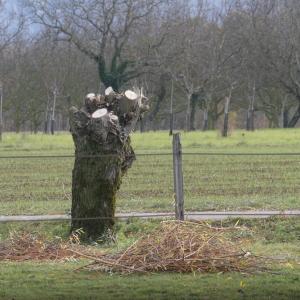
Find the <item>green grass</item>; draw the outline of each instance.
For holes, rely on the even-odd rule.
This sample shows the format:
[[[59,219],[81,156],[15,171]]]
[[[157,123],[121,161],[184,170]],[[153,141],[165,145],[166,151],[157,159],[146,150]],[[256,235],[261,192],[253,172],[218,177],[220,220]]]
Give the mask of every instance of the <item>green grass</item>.
[[[217,151],[244,152],[300,152],[300,129],[267,129],[250,132],[239,130],[233,132],[229,137],[225,138],[221,137],[219,132],[215,131],[200,132],[198,131],[181,133],[182,144],[185,152],[191,152],[194,148],[195,152],[202,151],[200,150],[213,152]],[[46,135],[40,133],[35,135],[27,133],[18,134],[12,133],[4,133],[3,137],[3,141],[0,145],[0,151],[1,155],[28,154],[35,152],[42,155],[41,150],[44,154],[55,153],[73,154],[73,143],[70,133],[66,132],[56,133],[54,136]],[[157,132],[133,133],[132,140],[135,149],[138,153],[152,151],[160,152],[163,150],[167,152],[171,150],[171,138],[166,131],[155,131]]]
[[[183,155],[184,182],[185,186],[185,206],[187,210],[212,210],[263,209],[296,209],[300,207],[300,156],[279,155],[273,156],[256,155],[226,156],[202,155]],[[1,214],[43,214],[64,213],[70,209],[71,185],[71,175],[73,164],[73,158],[48,158],[0,158],[0,196]],[[157,155],[145,156],[137,155],[137,159],[124,178],[118,195],[117,206],[117,211],[173,211],[174,200],[173,189],[172,155],[161,156]],[[253,132],[237,131],[227,138],[222,138],[218,132],[200,132],[182,133],[183,153],[218,153],[222,152],[231,153],[300,153],[300,129],[278,130],[261,130]],[[73,144],[69,133],[60,133],[53,136],[22,134],[12,134],[4,134],[3,141],[0,145],[0,156],[29,155],[73,155]],[[171,153],[171,139],[166,132],[150,132],[142,134],[138,133],[133,135],[132,142],[137,154],[148,153]]]
[[[286,259],[286,263],[273,265],[275,274],[267,273],[246,276],[238,273],[214,274],[181,274],[163,273],[151,275],[138,275],[122,276],[115,274],[106,274],[81,270],[76,272],[75,269],[87,263],[86,259],[75,262],[0,262],[0,299],[154,299],[300,299],[300,255],[299,251],[300,243],[299,228],[300,230],[300,219],[271,218],[266,220],[241,220],[239,225],[248,227],[247,231],[243,230],[238,236],[232,238],[245,238],[251,242],[247,249],[256,254]],[[131,220],[127,222],[121,222],[117,224],[117,244],[100,246],[99,250],[103,249],[113,251],[126,247],[142,234],[149,233],[156,228],[158,221]],[[21,224],[7,224],[0,227],[0,237],[5,240],[12,230],[17,231],[26,230],[46,235],[49,240],[58,236],[66,240],[68,232],[67,223],[38,223],[32,224],[25,223]],[[222,226],[234,225],[237,220],[227,220]],[[220,226],[220,221],[212,224]]]
[[[87,272],[74,272],[74,269],[80,265],[75,263],[28,263],[0,263],[0,299],[103,299],[107,300],[114,299],[210,299],[261,299],[289,299],[299,299],[300,295],[299,269],[282,269],[283,275],[270,275],[264,274],[256,276],[243,276],[239,274],[204,275],[163,274],[147,276],[138,276],[134,275],[125,277]]]
[[[236,273],[224,274],[171,274],[167,273],[145,276],[122,276],[83,271],[73,271],[87,261],[76,262],[24,262],[20,263],[0,262],[0,299],[258,299],[300,299],[300,253],[300,218],[284,219],[272,218],[267,220],[241,220],[240,224],[250,228],[244,237],[250,240],[249,250],[257,254],[286,259],[287,263],[283,265],[273,265],[277,275],[267,273],[248,276]],[[300,188],[299,184],[300,156],[207,156],[190,155],[184,157],[185,201],[188,210],[224,209],[268,209],[300,208]],[[0,214],[9,214],[65,213],[70,207],[71,172],[73,164],[73,158],[30,158],[26,159],[0,159]],[[172,156],[138,156],[137,160],[124,178],[118,197],[118,211],[173,211],[173,199]],[[228,152],[249,153],[258,152],[291,153],[300,152],[300,129],[292,130],[267,130],[252,132],[236,131],[228,139],[221,138],[217,132],[195,132],[182,134],[183,152]],[[0,156],[29,155],[70,155],[74,152],[70,134],[66,133],[53,136],[4,134],[4,140],[0,145]],[[69,231],[69,222],[40,223],[8,223],[0,225],[0,240],[6,239],[12,231],[20,231],[24,230],[45,235],[49,240],[57,236],[67,239]],[[116,251],[129,245],[143,233],[151,232],[157,225],[157,221],[132,220],[116,224],[117,244],[100,246],[107,250]],[[171,139],[166,132],[153,132],[145,134],[135,134],[132,139],[136,153],[159,152],[171,152]],[[228,220],[223,225],[234,224],[237,220]]]

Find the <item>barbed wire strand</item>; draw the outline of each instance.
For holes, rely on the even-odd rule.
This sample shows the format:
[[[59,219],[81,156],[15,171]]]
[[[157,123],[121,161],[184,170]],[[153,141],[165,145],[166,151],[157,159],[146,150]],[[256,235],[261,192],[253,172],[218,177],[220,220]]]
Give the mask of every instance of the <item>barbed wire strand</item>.
[[[281,153],[271,152],[261,152],[263,153],[255,152],[249,152],[245,153],[241,152],[227,152],[229,153],[223,152],[183,152],[182,155],[190,156],[194,155],[199,156],[300,156],[300,153],[296,152],[292,153],[285,152]],[[114,157],[118,157],[118,154],[112,154],[90,155],[81,155],[77,156],[67,154],[69,155],[23,155],[9,156],[11,155],[5,156],[0,156],[0,159],[15,159],[40,158],[44,159],[45,158],[93,158]],[[136,153],[135,156],[171,156],[174,154],[170,152],[163,153]]]

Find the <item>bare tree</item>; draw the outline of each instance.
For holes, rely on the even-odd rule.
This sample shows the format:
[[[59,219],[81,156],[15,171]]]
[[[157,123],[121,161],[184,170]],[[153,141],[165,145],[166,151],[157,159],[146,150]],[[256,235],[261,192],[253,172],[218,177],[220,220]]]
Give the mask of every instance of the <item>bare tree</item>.
[[[149,64],[148,53],[143,53],[143,56],[136,57],[133,53],[135,45],[132,36],[142,27],[146,19],[154,11],[157,6],[163,2],[162,0],[86,0],[39,1],[38,0],[28,0],[26,2],[34,21],[51,29],[57,34],[57,40],[70,42],[97,64],[99,76],[105,87],[112,86],[117,92],[120,87],[144,73],[145,69]],[[149,53],[151,48],[155,47],[162,41],[155,41],[155,44],[147,44]]]
[[[22,30],[24,25],[24,20],[22,16],[18,16],[18,21],[13,23],[15,12],[12,12],[6,9],[5,1],[0,0],[0,55],[2,56],[3,52],[13,41],[19,34]],[[0,98],[0,141],[2,141],[3,121],[3,94],[5,79],[5,74],[0,74],[0,89],[1,93]]]
[[[254,31],[257,48],[262,55],[264,61],[260,60],[261,64],[260,70],[264,75],[269,83],[273,81],[274,87],[279,86],[288,94],[292,95],[295,100],[296,106],[293,110],[291,119],[287,123],[287,127],[294,127],[300,118],[300,82],[299,78],[300,70],[300,40],[299,36],[300,26],[299,17],[300,9],[300,5],[299,1],[270,1],[263,3],[257,0],[253,0],[251,7],[251,18],[252,26]],[[282,104],[285,98],[283,95]]]

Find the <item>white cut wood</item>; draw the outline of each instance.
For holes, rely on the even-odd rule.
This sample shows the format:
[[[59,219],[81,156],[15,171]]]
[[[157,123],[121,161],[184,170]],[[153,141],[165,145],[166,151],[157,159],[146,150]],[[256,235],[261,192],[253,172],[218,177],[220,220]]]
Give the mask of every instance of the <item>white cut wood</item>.
[[[109,116],[112,121],[118,121],[119,117],[118,119],[118,116],[111,113],[110,114]]]
[[[133,91],[129,90],[126,90],[125,92],[125,96],[128,100],[137,101],[139,96]]]
[[[90,99],[91,100],[95,98],[96,97],[95,93],[90,93],[86,95],[86,99]]]
[[[92,118],[100,118],[106,115],[108,111],[107,110],[106,108],[101,108],[103,109],[99,109],[95,111],[92,115]]]
[[[108,87],[105,91],[105,96],[107,96],[114,92],[114,91],[112,87]]]
[[[128,91],[125,91],[124,96],[119,99],[119,105],[120,113],[122,114],[126,114],[130,112],[131,111],[133,111],[136,106],[137,105],[139,96],[134,92],[130,90],[126,90]]]

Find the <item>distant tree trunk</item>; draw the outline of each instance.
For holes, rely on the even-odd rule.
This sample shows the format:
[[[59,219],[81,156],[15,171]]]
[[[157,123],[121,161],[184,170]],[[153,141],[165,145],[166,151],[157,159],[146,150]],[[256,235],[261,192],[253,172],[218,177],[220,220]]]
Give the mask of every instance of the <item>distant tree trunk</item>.
[[[265,114],[268,119],[269,123],[269,128],[279,128],[279,121],[278,114],[274,111],[269,112],[265,111]]]
[[[286,108],[284,108],[283,113],[283,128],[287,128],[288,127],[289,113],[288,109]]]
[[[225,102],[226,100],[224,111],[224,122],[222,134],[223,137],[227,137],[228,135],[228,125],[229,119],[228,115],[229,113],[229,109],[230,97],[226,97],[226,98]]]
[[[21,127],[22,123],[21,125],[21,121],[18,116],[16,116],[15,123],[15,131],[16,133],[20,133]]]
[[[142,134],[145,130],[145,124],[144,120],[140,120],[140,131]]]
[[[254,129],[254,105],[256,97],[256,83],[254,80],[252,90],[252,94],[253,95],[249,96],[249,107],[247,113],[247,120],[246,129],[249,131],[254,131],[255,127]]]
[[[169,134],[170,136],[173,135],[174,125],[174,116],[173,111],[171,114],[170,112],[170,117],[169,122],[170,120],[169,129]]]
[[[246,130],[249,131],[250,131],[250,111],[251,110],[247,109],[246,120]]]
[[[190,119],[189,130],[195,131],[193,130],[197,129],[195,127],[195,120],[196,108],[198,97],[196,94],[193,94],[191,97],[191,105],[190,103],[191,108],[190,115]]]
[[[214,108],[213,110],[209,110],[208,113],[208,121],[207,119],[208,127],[207,125],[208,129],[209,130],[213,130],[215,129],[215,125],[218,117],[217,112]]]
[[[51,119],[51,124],[50,128],[51,126],[50,130],[52,135],[54,135],[55,127],[55,120],[53,119]]]
[[[40,121],[36,119],[33,119],[31,123],[31,130],[35,133],[33,134],[37,134],[38,133],[38,129],[40,124]]]
[[[130,91],[129,98],[133,95],[133,99],[128,99],[122,95],[111,93],[105,96],[94,96],[90,93],[87,97],[85,106],[80,110],[73,107],[70,110],[70,127],[75,147],[75,160],[72,179],[72,231],[82,228],[84,232],[84,237],[94,240],[104,235],[109,230],[113,230],[116,201],[116,193],[120,186],[122,177],[135,159],[135,155],[130,143],[130,139],[129,134],[134,128],[142,112],[143,105],[135,93]],[[118,113],[118,116],[112,113]]]
[[[247,112],[246,126],[246,130],[249,131],[254,131],[255,127],[254,129],[254,109],[248,109]]]
[[[190,131],[191,127],[190,128],[191,124],[191,108],[192,94],[188,94],[187,105],[185,119],[185,131]]]
[[[114,91],[119,91],[121,84],[120,80],[118,80],[118,75],[117,77],[112,74],[112,73],[108,71],[106,64],[103,57],[99,56],[101,57],[97,57],[96,62],[98,66],[98,71],[99,77],[101,81],[104,84],[105,88],[112,87]],[[121,74],[116,74],[119,75]]]
[[[250,112],[250,130],[253,131],[255,130],[254,121],[255,116],[254,113],[254,109],[251,109]]]
[[[288,128],[292,128],[296,126],[297,123],[300,118],[300,104],[299,104],[296,111],[293,116],[289,121],[287,125]],[[300,101],[300,96],[299,99]]]
[[[167,90],[166,87],[166,81],[169,75],[165,73],[159,77],[159,85],[158,89],[155,93],[155,96],[153,100],[155,101],[154,103],[152,102],[153,107],[152,111],[147,114],[147,120],[150,120],[148,121],[153,122],[159,111],[160,111],[161,105],[166,97]]]
[[[209,130],[208,129],[208,113],[206,108],[204,111],[203,126],[203,131]]]

